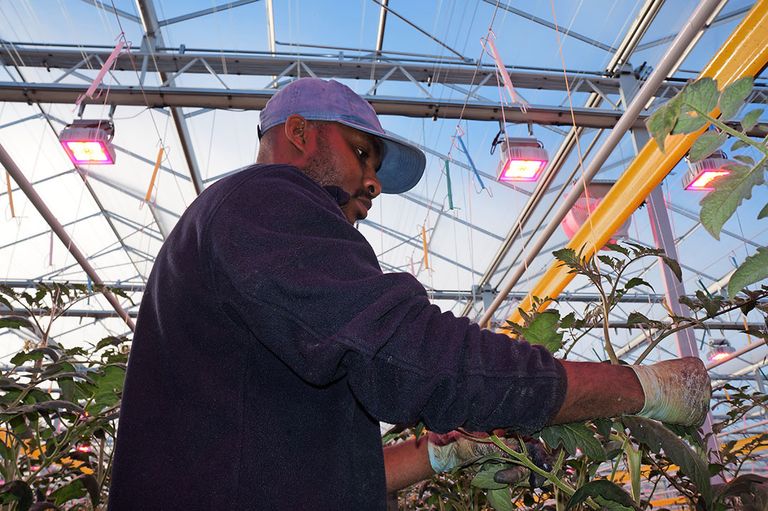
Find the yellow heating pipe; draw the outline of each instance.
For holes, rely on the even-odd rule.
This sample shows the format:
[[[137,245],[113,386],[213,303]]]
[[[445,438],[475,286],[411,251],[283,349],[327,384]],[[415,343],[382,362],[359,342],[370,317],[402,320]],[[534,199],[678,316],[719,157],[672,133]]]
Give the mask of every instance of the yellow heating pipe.
[[[662,153],[654,140],[649,141],[640,151],[633,161],[592,214],[590,220],[581,227],[567,246],[578,252],[584,246],[584,256],[591,256],[606,243],[619,227],[623,224],[655,187],[659,185],[669,172],[685,155],[705,127],[695,133],[684,135],[669,135],[665,142],[666,153]],[[759,0],[722,46],[719,51],[701,73],[700,77],[710,77],[716,79],[719,89],[741,78],[758,74],[768,61],[768,0]],[[554,262],[518,307],[524,310],[532,309],[532,297],[557,297],[573,278],[566,267]],[[520,324],[522,318],[516,310],[507,320]],[[715,108],[711,115],[719,116],[719,109]],[[510,334],[509,329],[499,328],[500,332]]]

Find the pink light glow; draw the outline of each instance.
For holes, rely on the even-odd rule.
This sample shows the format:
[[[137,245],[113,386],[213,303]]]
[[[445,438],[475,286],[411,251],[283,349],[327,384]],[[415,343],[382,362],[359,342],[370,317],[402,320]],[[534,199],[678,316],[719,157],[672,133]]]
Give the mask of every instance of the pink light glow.
[[[115,164],[104,142],[99,140],[83,140],[81,141],[67,140],[62,142],[63,147],[75,164]]]
[[[722,169],[714,169],[710,170],[705,170],[690,183],[685,189],[691,191],[711,191],[715,189],[709,184],[719,177],[730,174],[730,171]]]
[[[725,352],[719,352],[712,355],[710,355],[709,360],[711,362],[715,362],[723,360],[729,358],[731,355],[731,353]]]
[[[92,452],[92,448],[90,444],[86,443],[81,444],[77,445],[76,450],[79,452],[84,453],[88,453]]]
[[[509,159],[505,164],[497,180],[506,182],[515,181],[536,181],[541,170],[543,169],[547,162],[540,160],[517,160]]]

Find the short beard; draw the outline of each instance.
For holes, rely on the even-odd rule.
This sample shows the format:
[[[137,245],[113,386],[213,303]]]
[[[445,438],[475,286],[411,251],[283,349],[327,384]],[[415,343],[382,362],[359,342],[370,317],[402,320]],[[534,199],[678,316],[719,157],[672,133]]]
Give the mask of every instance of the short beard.
[[[313,156],[301,170],[309,177],[322,186],[340,186],[342,179],[341,173],[336,162],[335,154],[331,151],[327,139],[324,123],[319,123],[313,128],[317,130],[318,145],[321,149]]]

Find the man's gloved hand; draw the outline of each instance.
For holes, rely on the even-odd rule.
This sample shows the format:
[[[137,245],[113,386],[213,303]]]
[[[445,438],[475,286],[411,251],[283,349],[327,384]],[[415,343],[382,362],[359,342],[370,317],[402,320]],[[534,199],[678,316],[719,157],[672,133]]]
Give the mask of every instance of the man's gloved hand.
[[[669,423],[690,426],[701,426],[707,414],[711,397],[711,383],[706,369],[702,361],[695,357],[687,357],[682,359],[665,361],[646,366],[630,366],[638,377],[644,393],[645,400],[644,407],[637,415]]]
[[[428,433],[428,440],[429,459],[435,473],[447,472],[459,467],[468,465],[486,456],[493,455],[505,456],[500,448],[493,444],[485,433],[466,433],[458,431],[453,431],[446,434]],[[539,487],[546,481],[543,477],[531,474],[530,470],[525,467],[517,465],[497,472],[494,477],[497,483],[514,484],[528,478],[532,487]],[[551,457],[540,442],[525,440],[528,455],[535,464],[545,470],[551,470]],[[501,438],[507,446],[516,451],[521,452],[519,443],[516,439],[508,438]]]
[[[485,456],[492,455],[504,455],[503,451],[492,442],[486,433],[466,433],[458,431],[452,431],[445,434],[439,434],[432,432],[428,432],[428,448],[430,463],[436,473],[448,472],[455,468],[471,464]],[[504,439],[505,443],[514,450],[518,450],[519,445],[516,439]]]

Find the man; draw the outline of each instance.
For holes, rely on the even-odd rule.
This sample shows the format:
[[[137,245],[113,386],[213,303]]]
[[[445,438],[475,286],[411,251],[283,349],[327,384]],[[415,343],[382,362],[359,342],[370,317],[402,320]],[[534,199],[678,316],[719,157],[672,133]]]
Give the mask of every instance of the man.
[[[700,360],[687,359],[638,368],[556,361],[544,350],[480,328],[430,305],[422,286],[409,274],[382,274],[371,246],[352,225],[367,214],[379,193],[401,193],[416,185],[426,164],[422,152],[385,134],[371,106],[338,82],[307,78],[292,82],[275,95],[261,113],[259,163],[212,185],[185,212],[158,255],[143,298],[129,363],[118,436],[110,504],[110,509],[383,509],[386,490],[394,490],[471,460],[477,454],[471,443],[407,442],[382,452],[379,423],[423,423],[441,434],[460,427],[476,431],[506,428],[531,434],[545,425],[632,412],[683,424],[701,423],[708,406],[709,380]]]

